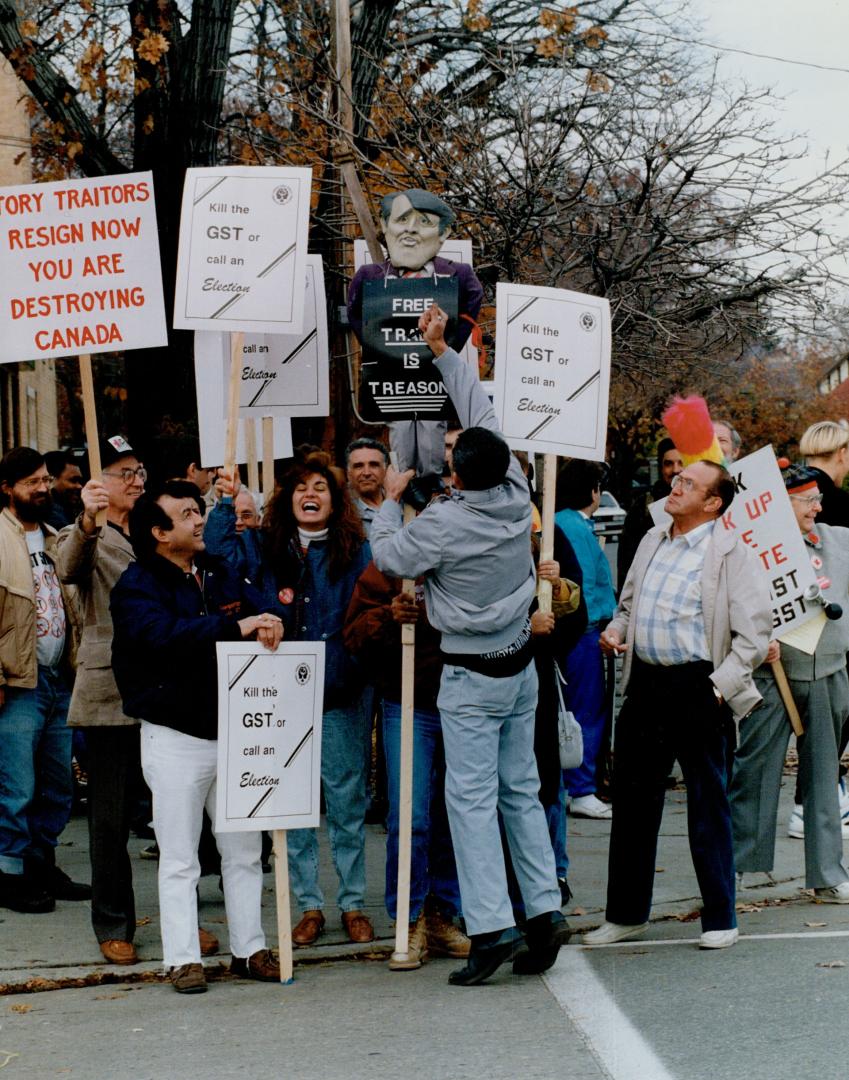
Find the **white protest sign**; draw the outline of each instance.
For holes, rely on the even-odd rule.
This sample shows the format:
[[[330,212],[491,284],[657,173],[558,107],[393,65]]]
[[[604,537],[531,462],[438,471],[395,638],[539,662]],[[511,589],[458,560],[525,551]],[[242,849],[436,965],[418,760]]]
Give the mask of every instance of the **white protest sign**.
[[[307,261],[303,332],[295,335],[267,335],[246,333],[243,340],[239,379],[240,400],[239,417],[245,419],[267,416],[321,416],[329,414],[329,348],[324,281],[321,256],[309,255]],[[195,335],[195,356],[210,378],[219,370],[225,384],[229,381],[231,357],[229,336],[199,330]]]
[[[730,507],[717,523],[716,529],[733,530],[757,557],[756,564],[767,578],[773,610],[773,636],[783,638],[785,631],[789,633],[822,616],[822,606],[805,600],[806,590],[817,591],[817,577],[788,496],[772,446],[766,446],[728,466],[738,492]],[[672,519],[664,510],[666,498],[649,505],[649,510],[655,525],[667,525]],[[801,643],[797,646],[813,653],[818,633],[811,649]]]
[[[734,480],[737,494],[730,508],[720,519],[722,529],[735,530],[743,542],[755,553],[759,567],[767,577],[773,609],[773,636],[780,637],[785,630],[794,630],[822,614],[822,606],[805,600],[806,591],[818,592],[817,577],[811,563],[811,557],[801,533],[772,447],[768,446],[732,463],[729,469]]]
[[[194,360],[200,449],[202,462],[208,466],[224,464],[225,454],[226,430],[222,417],[225,413],[225,384],[221,378],[221,369],[201,360],[196,351]],[[291,430],[289,418],[279,417],[273,420],[274,446],[274,459],[291,457],[293,452]],[[244,421],[238,420],[235,463],[246,463],[248,457],[244,429]],[[196,342],[201,335],[196,333]]]
[[[494,403],[502,433],[513,448],[593,460],[605,459],[611,347],[609,302],[602,298],[554,288],[498,283],[496,294],[496,350]]]
[[[438,257],[457,263],[463,263],[473,266],[473,252],[472,241],[454,238],[449,238],[443,244],[438,253]],[[367,242],[363,239],[354,239],[354,268],[355,272],[363,266],[373,262],[369,252]],[[469,338],[460,354],[463,360],[474,366],[476,372],[478,365],[478,351]]]
[[[230,166],[187,170],[183,193],[174,316],[175,328],[279,334],[299,333],[302,329],[311,174],[308,168]]]
[[[257,643],[217,643],[219,705],[216,831],[251,831],[315,827],[319,825],[320,757],[324,683],[325,646],[323,642],[283,642],[273,654]]]
[[[79,354],[102,353],[165,346],[167,341],[152,173],[137,173],[0,188],[0,309],[3,313],[3,333],[0,337],[0,363]]]

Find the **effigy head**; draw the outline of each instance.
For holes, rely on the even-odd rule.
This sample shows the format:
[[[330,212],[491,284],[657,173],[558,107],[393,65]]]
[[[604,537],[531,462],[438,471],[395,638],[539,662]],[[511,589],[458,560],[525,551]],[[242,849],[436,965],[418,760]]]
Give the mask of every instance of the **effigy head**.
[[[455,218],[454,212],[442,199],[423,189],[410,189],[388,194],[381,199],[381,218],[386,246],[393,266],[417,271],[436,255],[449,233]]]

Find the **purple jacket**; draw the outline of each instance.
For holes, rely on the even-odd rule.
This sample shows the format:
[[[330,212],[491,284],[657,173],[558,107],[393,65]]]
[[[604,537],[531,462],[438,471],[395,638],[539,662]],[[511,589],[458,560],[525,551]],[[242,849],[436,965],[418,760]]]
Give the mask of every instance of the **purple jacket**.
[[[460,314],[466,314],[476,321],[482,305],[483,289],[471,266],[438,257],[432,259],[435,275],[457,276],[459,286],[458,309]],[[376,280],[384,277],[392,267],[388,259],[381,264],[370,263],[360,268],[352,280],[348,295],[347,309],[349,322],[358,340],[362,341],[362,283],[367,280]],[[452,340],[447,343],[457,352],[463,348],[471,333],[472,326],[466,319],[460,319]]]

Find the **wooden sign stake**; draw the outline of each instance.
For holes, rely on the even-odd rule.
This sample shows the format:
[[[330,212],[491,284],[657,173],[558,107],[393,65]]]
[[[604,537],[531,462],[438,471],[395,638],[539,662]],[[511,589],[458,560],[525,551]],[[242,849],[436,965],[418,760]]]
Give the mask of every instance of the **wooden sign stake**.
[[[274,830],[272,834],[275,859],[275,884],[278,943],[281,983],[287,985],[293,982],[293,956],[287,835],[285,830]],[[273,417],[262,417],[262,430],[263,465],[262,472],[264,513],[274,492],[274,470]],[[254,488],[253,481],[248,481],[254,491],[259,488],[258,477]],[[256,460],[255,441],[254,437],[254,460]],[[252,428],[255,422],[248,421]]]
[[[259,466],[257,452],[256,423],[254,418],[247,418],[244,422],[245,445],[247,462],[248,480],[248,487],[251,492],[257,492],[259,488]]]
[[[539,561],[548,561],[553,560],[555,496],[557,468],[557,455],[546,453],[544,457],[542,499],[542,532]],[[550,581],[539,581],[538,586],[538,610],[544,613],[550,613],[552,609],[552,585]]]
[[[226,426],[225,456],[224,465],[226,473],[235,480],[236,474],[236,455],[238,424],[239,398],[239,377],[240,363],[243,352],[243,345],[244,335],[242,331],[230,333],[231,355],[230,373],[228,385],[228,402]]]
[[[275,491],[274,462],[274,444],[273,419],[270,415],[262,418],[262,468],[263,514],[265,514]]]
[[[86,441],[88,449],[88,456],[90,479],[100,480],[102,473],[94,391],[91,358],[90,354],[81,354],[79,358],[79,365],[82,397],[84,412],[84,421]],[[98,511],[95,519],[97,527],[105,527],[107,510]]]
[[[414,682],[415,658],[415,623],[403,623],[401,630],[402,652],[402,681],[399,798],[399,824],[397,890],[396,934],[393,960],[406,961],[409,957],[410,888],[411,876],[412,802],[413,770]],[[415,586],[412,580],[404,579],[402,590],[409,595],[415,596]],[[404,521],[405,527],[416,515],[412,507],[404,505]]]
[[[804,735],[804,728],[782,663],[780,659],[770,663],[778,688],[794,733],[797,737]]]

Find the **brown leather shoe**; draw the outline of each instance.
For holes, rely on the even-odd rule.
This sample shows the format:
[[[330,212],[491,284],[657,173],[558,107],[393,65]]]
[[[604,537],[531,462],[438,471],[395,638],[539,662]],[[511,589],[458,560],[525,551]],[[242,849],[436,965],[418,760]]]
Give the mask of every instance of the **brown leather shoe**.
[[[311,909],[305,911],[292,932],[292,942],[299,947],[313,945],[325,927],[325,918],[321,910]]]
[[[190,963],[174,967],[169,970],[169,978],[175,990],[179,993],[191,994],[206,992],[207,988],[203,966],[199,963]]]
[[[444,914],[435,911],[428,913],[426,920],[427,936],[427,944],[429,951],[436,955],[457,958],[465,958],[469,956],[471,945],[469,938],[448,918]]]
[[[246,978],[250,978],[261,981],[280,981],[280,972],[279,961],[272,951],[266,948],[256,952],[248,958],[233,957],[230,968],[231,974]]]
[[[123,965],[129,965],[138,963],[139,959],[134,945],[130,942],[117,939],[110,939],[100,943],[100,950],[105,959],[112,964]]]
[[[374,940],[374,929],[367,915],[359,909],[342,913],[341,920],[351,942],[358,943],[366,943]]]
[[[219,941],[216,935],[202,927],[199,927],[198,932],[200,951],[202,957],[210,956],[216,954],[219,949]]]

